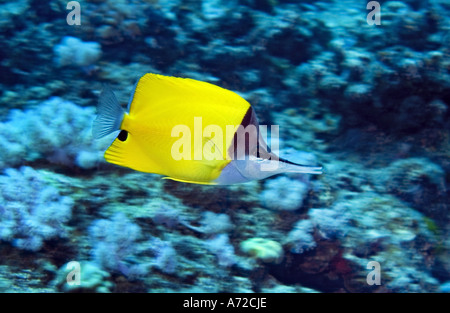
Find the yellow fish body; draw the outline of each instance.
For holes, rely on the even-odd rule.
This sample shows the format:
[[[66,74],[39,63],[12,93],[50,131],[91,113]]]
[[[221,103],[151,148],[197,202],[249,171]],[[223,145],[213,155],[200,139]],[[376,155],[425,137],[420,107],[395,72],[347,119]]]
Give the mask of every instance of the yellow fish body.
[[[170,179],[185,182],[203,184],[230,184],[265,178],[282,172],[297,172],[315,174],[321,173],[321,168],[301,165],[280,159],[269,150],[259,131],[259,126],[255,113],[248,102],[235,93],[212,84],[191,79],[171,77],[154,74],[146,74],[138,82],[129,104],[127,112],[121,107],[113,92],[108,88],[103,91],[98,106],[98,114],[93,126],[93,137],[97,139],[119,130],[119,134],[105,153],[105,159],[109,162],[139,171],[164,175]]]

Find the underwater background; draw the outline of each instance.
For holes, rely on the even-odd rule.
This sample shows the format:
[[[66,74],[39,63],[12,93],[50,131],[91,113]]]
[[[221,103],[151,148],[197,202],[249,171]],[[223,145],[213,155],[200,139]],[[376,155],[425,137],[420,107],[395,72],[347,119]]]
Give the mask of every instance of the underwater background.
[[[446,0],[379,1],[380,11],[374,15],[367,1],[226,0],[126,0],[54,1],[22,0],[0,3],[0,292],[243,292],[297,293],[306,292],[450,292],[449,224],[450,140],[450,3]],[[147,72],[203,80],[237,92],[252,104],[262,125],[280,125],[280,154],[300,163],[324,165],[323,175],[288,174],[231,186],[206,186],[180,183],[106,163],[102,155],[111,141],[93,140],[91,130],[99,94],[107,83],[125,106],[137,80]]]

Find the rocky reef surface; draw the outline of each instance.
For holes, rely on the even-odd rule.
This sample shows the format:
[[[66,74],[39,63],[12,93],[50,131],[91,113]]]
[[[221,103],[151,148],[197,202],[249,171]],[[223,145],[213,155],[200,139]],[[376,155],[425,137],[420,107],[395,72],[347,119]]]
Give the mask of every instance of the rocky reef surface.
[[[227,0],[81,1],[81,25],[68,25],[66,1],[21,0],[0,5],[0,292],[449,292],[450,275],[450,190],[450,119],[450,6],[447,0],[381,2],[381,25],[368,25],[366,1]],[[110,140],[94,141],[90,135],[97,99],[104,83],[110,85],[125,105],[137,79],[148,72],[205,80],[237,92],[253,104],[262,125],[280,125],[281,155],[299,163],[324,165],[324,175],[314,176],[287,174],[239,185],[217,187],[179,183],[107,164],[102,155]],[[69,284],[66,277],[77,261],[85,278],[80,285]],[[381,284],[370,284],[371,262],[379,262]]]

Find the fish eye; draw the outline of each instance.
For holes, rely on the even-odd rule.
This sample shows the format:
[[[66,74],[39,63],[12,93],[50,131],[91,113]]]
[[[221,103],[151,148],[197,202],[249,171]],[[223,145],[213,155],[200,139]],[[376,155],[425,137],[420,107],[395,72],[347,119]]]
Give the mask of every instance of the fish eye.
[[[128,132],[124,130],[121,130],[121,131],[117,137],[117,139],[118,139],[123,142],[124,141],[126,140],[128,136]]]

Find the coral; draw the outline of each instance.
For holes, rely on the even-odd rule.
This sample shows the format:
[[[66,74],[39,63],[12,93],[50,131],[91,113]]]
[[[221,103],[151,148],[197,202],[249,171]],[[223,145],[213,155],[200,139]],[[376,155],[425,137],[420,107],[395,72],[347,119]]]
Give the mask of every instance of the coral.
[[[448,281],[442,284],[441,285],[439,291],[443,293],[450,293],[450,281]]]
[[[313,223],[309,220],[299,220],[294,226],[293,230],[291,230],[287,236],[286,241],[287,245],[290,246],[290,252],[300,254],[308,250],[312,249],[316,247],[316,243],[313,236],[314,231],[314,227]]]
[[[3,273],[8,273],[8,271],[7,267],[2,265],[1,267],[0,265],[0,291],[1,293],[5,293],[9,292],[9,288],[11,287],[8,281],[4,276],[3,278]]]
[[[348,86],[344,93],[345,97],[349,98],[352,101],[356,103],[362,103],[360,104],[366,103],[368,102],[371,96],[371,89],[370,91],[371,86],[367,84],[353,84]]]
[[[217,214],[213,212],[207,211],[208,212],[203,212],[202,216],[202,220],[200,222],[201,226],[197,227],[191,225],[189,228],[209,235],[214,234],[224,233],[229,231],[233,228],[233,224],[231,222],[230,217],[226,214]]]
[[[0,239],[10,242],[15,246],[21,249],[36,251],[42,247],[45,240],[68,236],[65,225],[71,217],[71,211],[73,204],[72,198],[65,196],[61,196],[58,189],[46,183],[45,176],[29,167],[22,167],[18,170],[10,168],[5,170],[5,175],[0,176]]]
[[[65,36],[62,40],[60,44],[54,46],[54,53],[56,57],[55,61],[58,66],[75,65],[75,66],[86,67],[93,64],[100,58],[101,54],[101,47],[99,43],[93,42],[85,42],[75,37]]]
[[[156,255],[151,264],[159,269],[163,272],[169,274],[174,274],[177,268],[177,255],[175,250],[172,246],[170,242],[161,240],[162,239],[156,238],[151,239],[149,243],[149,249],[153,250]]]
[[[275,210],[287,210],[291,211],[299,209],[301,207],[309,189],[308,184],[298,180],[294,180],[284,176],[281,176],[277,178],[269,180],[265,183],[265,190],[260,194],[261,201],[265,207]]]
[[[218,262],[220,266],[228,267],[231,266],[237,262],[237,258],[234,251],[234,247],[230,244],[229,238],[227,234],[219,234],[208,240],[205,243],[206,248],[216,255]]]
[[[15,16],[20,16],[26,11],[27,5],[28,5],[27,0],[21,0],[15,3],[2,3],[0,9],[0,29],[2,32],[7,30],[8,28],[13,27],[14,24],[13,19]]]
[[[112,216],[110,220],[103,219],[97,220],[90,226],[89,231],[92,249],[91,252],[93,261],[103,268],[116,273],[120,273],[131,279],[141,278],[147,274],[153,266],[166,274],[175,274],[178,266],[177,253],[170,242],[156,237],[152,237],[146,241],[142,241],[142,231],[139,226],[127,218],[123,213],[119,212]]]
[[[153,213],[152,216],[152,220],[157,224],[163,225],[168,228],[174,228],[178,225],[180,224],[184,225],[188,225],[178,210],[167,205],[163,203],[159,206],[157,208]]]
[[[83,292],[87,292],[106,293],[111,291],[113,284],[110,280],[110,274],[99,267],[99,265],[95,263],[86,261],[79,262],[80,271],[79,275],[80,281],[80,285],[73,284],[69,284],[67,280],[69,275],[74,267],[68,266],[70,262],[64,265],[59,269],[55,278],[50,284],[54,286],[59,290],[63,292],[72,292],[76,293]]]
[[[263,238],[250,238],[240,243],[240,249],[245,253],[250,255],[256,259],[259,259],[267,263],[278,263],[282,261],[283,255],[283,248],[278,242],[271,240]]]
[[[261,35],[267,40],[266,48],[271,55],[289,60],[294,65],[298,65],[309,60],[320,50],[320,46],[325,44],[329,40],[331,35],[328,29],[322,25],[323,22],[313,16],[305,16],[298,14],[294,6],[288,6],[281,8],[276,8],[277,14],[279,18],[275,19],[268,15],[264,15],[266,18],[259,19],[258,31],[264,30]]]
[[[7,121],[0,123],[0,148],[2,152],[0,159],[0,167],[14,166],[26,161],[34,161],[40,159],[46,159],[53,163],[71,166],[76,165],[83,168],[91,168],[103,160],[101,149],[104,145],[102,141],[94,142],[91,136],[91,127],[95,114],[94,108],[90,107],[83,108],[57,97],[53,97],[34,108],[23,111],[17,110],[12,110]]]
[[[447,188],[446,186],[445,171],[438,165],[425,158],[409,158],[393,162],[388,168],[384,170],[385,175],[381,178],[381,182],[380,186],[388,192],[411,204],[415,208],[434,218],[446,218],[445,208],[447,205],[446,192]]]
[[[138,240],[141,236],[141,230],[139,226],[130,221],[123,213],[116,213],[110,220],[102,219],[96,220],[89,228],[89,232],[92,250],[91,253],[93,261],[100,266],[105,269],[120,273],[129,277],[137,277],[147,273],[150,264],[141,263],[139,264],[134,264],[136,256],[140,251]]]
[[[350,216],[349,210],[344,203],[338,203],[331,208],[325,208],[311,209],[308,211],[308,215],[310,218],[314,226],[319,232],[323,238],[328,239],[335,239],[344,236],[347,230],[347,226],[351,215]]]
[[[299,254],[316,247],[315,234],[316,237],[328,240],[338,239],[342,237],[347,233],[349,225],[349,221],[351,217],[350,210],[345,203],[338,202],[330,208],[324,208],[310,209],[308,212],[309,219],[304,219],[297,222],[287,236],[285,242],[290,248],[290,252]]]

